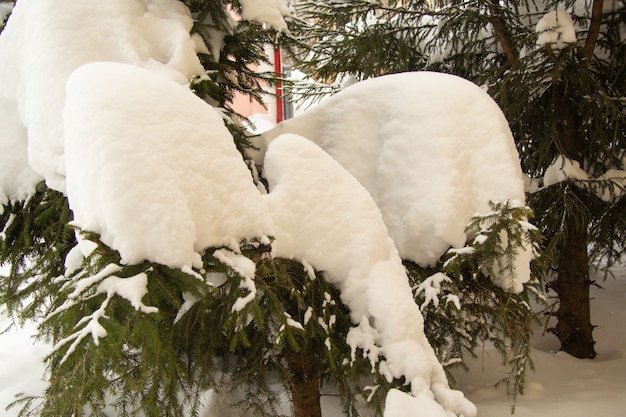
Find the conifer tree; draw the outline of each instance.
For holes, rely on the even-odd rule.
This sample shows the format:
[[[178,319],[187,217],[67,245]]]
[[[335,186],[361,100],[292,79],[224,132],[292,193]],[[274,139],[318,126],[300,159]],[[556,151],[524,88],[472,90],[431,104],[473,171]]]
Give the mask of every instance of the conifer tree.
[[[502,108],[512,128],[524,171],[529,176],[528,203],[536,214],[536,221],[545,238],[543,248],[548,286],[556,292],[558,309],[550,314],[557,319],[552,330],[560,340],[562,350],[580,358],[595,358],[589,295],[591,264],[607,268],[619,261],[624,245],[624,164],[626,61],[625,37],[626,11],[623,1],[582,0],[578,1],[424,1],[414,0],[374,2],[352,0],[343,2],[302,2],[298,13],[304,23],[303,30],[311,39],[293,49],[301,67],[315,77],[330,82],[347,73],[359,79],[402,71],[431,70],[460,75],[485,87]],[[567,22],[558,22],[559,14],[551,29],[537,25],[541,18],[558,9],[569,11],[575,28],[575,39],[565,40],[562,31]],[[555,170],[562,173],[561,181],[544,180],[544,175]],[[540,32],[559,35],[553,42],[538,41]],[[573,175],[569,167],[580,168],[579,175]]]
[[[357,400],[363,397],[380,414],[385,393],[392,387],[407,389],[404,380],[389,380],[378,372],[367,357],[353,354],[345,339],[352,322],[337,290],[319,274],[294,261],[269,257],[271,243],[260,238],[239,242],[240,254],[221,247],[205,251],[200,270],[184,270],[148,261],[125,265],[119,253],[106,245],[97,234],[75,229],[66,195],[41,183],[26,197],[5,202],[0,213],[0,264],[11,267],[7,276],[0,279],[0,302],[18,322],[34,319],[40,323],[39,337],[56,345],[46,362],[50,383],[43,398],[24,395],[16,401],[22,415],[59,416],[64,415],[177,416],[200,412],[202,392],[211,389],[240,398],[233,406],[263,416],[277,416],[282,392],[270,383],[276,377],[289,391],[295,417],[320,417],[320,383],[332,384],[341,394],[346,415],[358,415]],[[482,235],[484,239],[467,241],[474,249],[463,254],[450,251],[432,271],[406,263],[415,284],[416,296],[427,317],[427,332],[440,357],[454,363],[466,349],[472,353],[480,341],[493,341],[511,370],[505,381],[512,397],[522,389],[521,376],[529,366],[528,342],[532,317],[527,306],[531,286],[520,295],[512,295],[493,285],[484,272],[493,269],[495,257],[507,259],[507,253],[495,253],[503,248],[510,251],[523,244],[527,234],[518,220],[530,215],[526,208],[494,204],[492,212],[475,218],[468,226],[468,236]],[[196,22],[193,30],[208,44],[223,39],[219,55],[211,49],[200,57],[207,74],[190,84],[196,94],[222,111],[240,151],[249,145],[239,117],[230,105],[235,91],[261,99],[261,81],[268,81],[267,75],[253,72],[251,65],[266,61],[263,47],[276,41],[277,34],[257,23],[242,21],[235,27],[230,22],[229,8],[240,10],[238,1],[186,0]],[[142,300],[128,300],[108,288],[118,282],[147,287]],[[247,276],[227,260],[234,259],[254,266],[254,293],[246,283]],[[80,265],[72,260],[79,245],[90,249]],[[286,47],[302,45],[299,38],[283,39]],[[365,375],[372,380],[368,391],[358,383]],[[433,278],[438,271],[446,272],[453,280]],[[498,242],[504,232],[509,238],[509,247]],[[446,303],[433,302],[445,295]]]
[[[331,381],[341,391],[347,415],[355,415],[357,396],[363,392],[355,380],[370,372],[369,360],[357,357],[348,368],[344,364],[352,358],[345,337],[351,319],[336,290],[321,277],[312,280],[303,266],[294,261],[270,258],[268,242],[240,242],[241,254],[235,255],[256,265],[255,287],[258,295],[241,308],[241,301],[251,295],[240,272],[214,255],[220,247],[205,251],[202,271],[186,271],[147,261],[129,266],[121,262],[120,254],[103,243],[97,234],[76,230],[71,224],[73,217],[66,195],[41,183],[27,197],[6,201],[0,208],[0,263],[10,271],[0,279],[0,305],[18,324],[31,319],[39,323],[39,338],[56,346],[46,361],[49,385],[43,398],[22,394],[14,403],[22,416],[117,415],[173,416],[196,415],[201,411],[201,394],[211,388],[228,397],[233,391],[234,408],[261,416],[279,416],[283,393],[270,385],[277,377],[290,392],[295,417],[320,417],[320,381]],[[191,82],[193,91],[210,104],[221,109],[239,150],[249,146],[242,119],[231,106],[235,94],[244,94],[259,102],[264,91],[262,85],[273,78],[252,69],[268,60],[264,48],[275,41],[276,32],[255,22],[243,21],[234,26],[230,9],[238,12],[240,5],[237,1],[186,0],[196,23],[192,31],[200,35],[208,46],[221,42],[220,48],[199,56],[208,76]],[[103,289],[102,284],[119,278],[130,285],[134,282],[146,285],[146,295],[136,304]],[[92,250],[82,263],[69,269],[67,259],[78,245],[88,245]],[[382,390],[372,397],[372,405],[380,411]],[[381,377],[380,386],[390,386]],[[107,337],[90,337],[105,332]]]

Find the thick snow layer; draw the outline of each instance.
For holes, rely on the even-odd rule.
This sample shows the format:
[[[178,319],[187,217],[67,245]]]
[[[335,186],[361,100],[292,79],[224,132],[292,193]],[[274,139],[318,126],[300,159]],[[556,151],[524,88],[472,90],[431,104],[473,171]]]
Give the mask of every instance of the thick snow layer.
[[[474,213],[489,211],[488,200],[501,201],[509,199],[524,201],[523,181],[518,156],[508,124],[497,104],[479,87],[459,77],[429,72],[418,72],[391,75],[367,80],[351,86],[293,119],[287,120],[261,136],[261,152],[274,138],[283,133],[295,133],[312,140],[332,156],[366,188],[379,206],[391,236],[403,257],[424,265],[434,264],[450,246],[460,248],[466,243],[465,228]]]
[[[197,43],[188,35],[193,23],[188,9],[181,2],[174,0],[66,0],[61,8],[56,0],[20,0],[16,5],[0,38],[0,96],[17,101],[23,125],[28,129],[28,155],[31,168],[46,180],[48,186],[60,191],[65,191],[64,140],[61,114],[65,95],[65,82],[71,72],[82,64],[97,61],[117,61],[144,67],[185,85],[192,76],[204,73],[196,54]],[[33,177],[27,177],[18,188],[25,189],[32,186]],[[0,148],[7,149],[6,141],[18,140],[2,135]],[[6,176],[6,171],[0,168],[0,175]]]
[[[67,167],[67,193],[77,227],[100,234],[103,242],[121,253],[123,262],[134,263],[145,259],[177,267],[199,265],[200,252],[208,247],[227,245],[236,249],[240,239],[261,236],[266,229],[262,211],[258,212],[260,196],[242,159],[219,113],[196,96],[188,88],[142,68],[116,63],[92,63],[81,67],[74,72],[68,81],[64,120]]]
[[[280,33],[289,33],[288,28],[284,18],[290,15],[290,11],[285,5],[282,0],[239,0],[242,8],[242,18],[246,20],[262,23],[266,25]]]
[[[553,50],[560,50],[577,41],[575,29],[573,21],[569,13],[563,10],[549,12],[540,19],[536,26],[536,31],[538,34],[537,44],[543,46],[549,44]]]
[[[279,137],[271,143],[265,156],[265,172],[271,192],[265,197],[269,212],[275,224],[274,255],[305,261],[324,273],[326,278],[340,289],[342,301],[349,307],[354,326],[348,333],[348,342],[356,355],[356,349],[361,349],[382,374],[391,379],[405,377],[416,399],[411,410],[411,416],[446,417],[444,409],[460,416],[470,417],[476,414],[475,407],[459,392],[449,389],[445,374],[423,332],[423,318],[413,298],[404,267],[376,204],[367,191],[336,161],[311,141],[297,135],[287,134]],[[420,407],[425,403],[432,404],[427,410]],[[385,361],[379,362],[379,354],[385,355]]]
[[[29,166],[27,148],[28,143],[26,130],[20,118],[15,100],[0,98],[0,146],[2,150],[0,154],[0,214],[7,203],[24,200],[33,193],[35,184],[42,180],[41,176],[35,173]]]
[[[543,179],[543,185],[546,187],[570,179],[586,180],[589,178],[587,173],[580,167],[580,163],[560,155],[559,154],[545,172]]]

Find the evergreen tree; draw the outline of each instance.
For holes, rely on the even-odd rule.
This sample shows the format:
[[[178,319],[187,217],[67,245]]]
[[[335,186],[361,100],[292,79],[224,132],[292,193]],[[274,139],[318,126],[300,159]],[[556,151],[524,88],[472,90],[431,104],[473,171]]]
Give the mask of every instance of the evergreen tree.
[[[556,326],[551,329],[561,341],[561,350],[580,358],[595,358],[589,299],[590,265],[599,264],[606,269],[619,260],[624,246],[624,164],[626,60],[625,38],[626,10],[623,1],[515,1],[388,1],[374,2],[350,0],[341,2],[301,2],[302,32],[310,36],[308,42],[292,48],[300,67],[315,77],[329,82],[346,73],[360,79],[401,71],[430,70],[456,74],[483,85],[500,105],[510,123],[517,144],[523,170],[529,176],[528,203],[537,215],[536,221],[545,238],[543,247],[548,285],[557,295]],[[553,30],[542,25],[539,32],[561,37],[553,41],[538,41],[537,23],[548,13],[561,8],[568,11],[575,27],[575,39],[564,39],[563,27],[569,27],[566,15],[554,14]],[[555,169],[562,173],[562,181],[543,181],[544,175]],[[567,167],[580,168],[583,172],[573,176]]]
[[[200,413],[201,393],[212,388],[227,397],[231,392],[241,393],[232,407],[264,416],[278,416],[283,393],[270,385],[277,377],[289,391],[296,417],[320,416],[320,381],[333,383],[341,391],[347,415],[356,415],[356,396],[364,394],[355,381],[372,370],[368,361],[359,357],[353,360],[344,336],[352,323],[338,293],[321,275],[313,280],[303,266],[293,261],[269,257],[269,243],[240,241],[242,256],[255,264],[256,297],[240,309],[241,300],[251,295],[240,272],[213,255],[218,248],[205,251],[202,270],[186,271],[151,262],[129,265],[121,262],[119,253],[105,245],[96,234],[76,230],[71,224],[73,218],[66,195],[40,183],[28,197],[12,200],[0,207],[0,263],[10,271],[0,279],[0,303],[18,324],[31,319],[39,323],[39,339],[53,343],[56,349],[46,358],[49,385],[43,398],[21,395],[13,405],[21,407],[20,415],[48,416],[111,415],[181,416]],[[230,10],[240,10],[237,1],[186,0],[196,22],[193,29],[209,45],[221,42],[219,57],[213,50],[199,56],[208,76],[192,81],[191,88],[208,103],[221,109],[240,151],[249,146],[241,116],[231,107],[234,94],[244,94],[260,102],[264,84],[274,76],[253,71],[258,64],[268,62],[264,48],[275,41],[276,32],[245,20],[234,26]],[[146,295],[136,304],[103,289],[102,283],[117,278],[146,285]],[[69,270],[67,260],[78,244],[93,247],[81,264]],[[370,402],[380,411],[383,388]],[[374,380],[383,387],[390,384],[380,376]],[[105,332],[107,337],[98,338],[93,336]]]
[[[35,319],[40,323],[39,337],[56,345],[46,362],[50,382],[43,398],[23,396],[15,402],[22,407],[21,416],[112,415],[182,416],[188,410],[199,413],[202,392],[212,388],[221,393],[238,392],[241,399],[233,406],[264,416],[277,416],[282,392],[271,383],[275,377],[289,390],[295,417],[320,417],[320,383],[335,386],[342,396],[346,415],[357,415],[357,399],[364,398],[380,414],[385,393],[393,386],[407,390],[405,380],[388,380],[365,356],[355,355],[346,341],[346,334],[353,324],[336,288],[328,284],[321,273],[312,272],[295,261],[270,257],[271,243],[260,238],[239,242],[241,253],[236,254],[226,248],[207,248],[198,270],[183,270],[148,261],[129,265],[96,234],[75,229],[66,196],[40,183],[27,198],[10,200],[0,208],[0,262],[11,269],[0,281],[0,302],[18,322]],[[455,362],[466,349],[473,353],[480,341],[493,341],[512,371],[504,381],[513,397],[522,387],[520,376],[529,367],[528,344],[532,315],[527,305],[532,285],[520,295],[509,294],[487,280],[485,272],[494,268],[494,258],[508,258],[497,250],[514,250],[528,238],[519,220],[528,216],[527,208],[494,205],[492,213],[476,217],[468,227],[468,236],[482,235],[484,239],[467,240],[474,249],[461,254],[450,251],[432,271],[406,263],[415,284],[416,296],[427,317],[427,332],[436,351],[449,362]],[[229,7],[239,11],[239,1],[189,0],[185,1],[196,21],[193,30],[209,45],[223,38],[219,57],[212,49],[200,57],[208,76],[192,81],[191,88],[207,102],[221,109],[240,151],[249,145],[240,118],[230,106],[235,91],[261,99],[261,81],[267,81],[269,76],[251,71],[251,65],[266,61],[263,47],[276,41],[277,33],[252,22],[230,23]],[[145,285],[147,291],[141,300],[127,300],[109,287],[118,281],[130,285]],[[247,284],[245,275],[227,259],[254,264],[254,293]],[[80,265],[67,260],[75,257],[77,245],[91,248]],[[301,45],[301,39],[283,39],[286,47]],[[437,271],[443,271],[453,279],[433,279]],[[365,377],[372,379],[368,390],[359,383]],[[509,246],[499,243],[504,233],[509,239]],[[446,303],[434,302],[445,295]]]

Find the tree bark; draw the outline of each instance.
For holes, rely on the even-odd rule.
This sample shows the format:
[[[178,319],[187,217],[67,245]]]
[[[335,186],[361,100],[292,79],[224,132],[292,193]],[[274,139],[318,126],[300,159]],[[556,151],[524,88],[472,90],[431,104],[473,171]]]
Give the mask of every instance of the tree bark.
[[[564,227],[566,235],[565,243],[559,249],[557,263],[557,279],[550,285],[557,293],[559,301],[559,309],[556,314],[558,322],[554,331],[561,344],[561,350],[578,358],[594,358],[596,355],[592,333],[589,290],[591,282],[589,272],[587,221],[584,215],[574,211],[578,208],[574,206],[565,209]],[[582,140],[580,136],[581,127],[580,118],[573,104],[566,94],[566,89],[556,86],[556,93],[558,97],[555,103],[560,111],[556,125],[557,145],[565,157],[578,161],[583,168],[584,162]],[[565,192],[577,192],[569,190]]]
[[[559,308],[556,314],[557,322],[554,332],[559,339],[561,345],[560,350],[579,358],[594,358],[596,355],[592,333],[593,327],[591,323],[589,290],[591,283],[589,276],[589,263],[587,251],[587,242],[586,225],[575,224],[575,220],[568,220],[568,239],[560,250],[557,268],[557,278],[550,286],[556,291],[559,301]]]
[[[287,363],[290,374],[289,376],[288,385],[291,395],[294,417],[321,417],[320,392],[320,378],[321,372],[313,361],[311,357],[304,352],[294,352],[290,350],[284,350],[284,357]]]
[[[518,54],[510,38],[507,27],[499,11],[500,4],[498,0],[492,0],[489,9],[491,17],[490,21],[494,29],[494,32],[498,40],[509,63],[515,63],[518,59]]]
[[[602,20],[603,0],[594,0],[592,7],[592,14],[589,28],[587,33],[587,37],[584,48],[584,56],[586,65],[588,65],[591,58],[592,57],[596,42],[598,38]]]

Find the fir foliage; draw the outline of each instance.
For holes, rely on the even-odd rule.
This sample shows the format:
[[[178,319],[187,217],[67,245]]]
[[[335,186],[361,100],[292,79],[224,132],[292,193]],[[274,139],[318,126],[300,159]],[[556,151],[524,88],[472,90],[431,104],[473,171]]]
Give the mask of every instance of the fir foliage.
[[[509,291],[495,284],[490,276],[511,276],[515,271],[514,251],[523,245],[537,251],[540,240],[539,231],[525,220],[532,214],[528,208],[506,202],[491,204],[493,210],[489,213],[475,215],[466,230],[468,238],[465,248],[450,249],[434,267],[424,268],[410,262],[405,262],[411,278],[416,299],[424,316],[425,332],[439,359],[449,369],[457,365],[467,370],[464,360],[465,356],[477,357],[485,345],[494,346],[501,356],[502,365],[508,371],[499,383],[504,385],[513,411],[517,394],[523,394],[526,373],[533,368],[530,340],[532,335],[532,326],[538,322],[531,308],[532,303],[543,300],[539,280],[535,278],[525,286],[524,291],[517,293]]]
[[[132,265],[121,265],[119,254],[104,245],[97,236],[73,229],[66,197],[40,184],[28,200],[9,202],[0,215],[0,263],[11,266],[8,276],[0,278],[0,302],[17,321],[36,319],[40,324],[40,337],[57,346],[46,360],[50,384],[43,398],[23,396],[16,400],[22,415],[61,416],[69,415],[164,416],[198,415],[201,394],[209,388],[241,400],[233,406],[265,416],[277,416],[282,396],[271,381],[290,387],[293,370],[287,357],[303,357],[322,382],[340,389],[346,415],[357,415],[357,400],[364,396],[379,413],[384,395],[392,385],[406,389],[402,381],[385,381],[360,354],[353,359],[344,337],[352,324],[337,291],[318,273],[313,274],[294,261],[271,258],[268,246],[257,241],[241,242],[241,254],[257,265],[252,284],[216,257],[217,247],[205,251],[202,269],[183,271],[148,262]],[[604,117],[584,119],[582,125],[592,142],[582,150],[596,174],[609,167],[620,167],[623,133],[624,48],[616,22],[624,22],[623,7],[610,11],[597,46],[607,53],[588,59],[578,46],[553,56],[533,47],[532,23],[541,13],[528,11],[534,2],[438,2],[436,10],[427,1],[390,1],[383,3],[359,1],[304,3],[301,18],[292,22],[294,37],[282,37],[279,42],[301,59],[303,67],[327,81],[347,71],[361,79],[386,73],[429,68],[458,73],[488,86],[511,120],[525,170],[535,177],[545,172],[560,144],[552,137],[557,118],[544,108],[555,100],[567,100],[586,109],[590,106]],[[490,215],[475,218],[469,226],[468,252],[450,251],[433,270],[407,264],[425,319],[427,336],[444,363],[454,363],[465,354],[475,354],[482,343],[492,343],[501,353],[509,374],[503,381],[511,398],[522,391],[524,372],[533,365],[529,360],[530,325],[534,317],[528,306],[537,284],[534,280],[518,295],[495,286],[488,276],[512,268],[511,250],[537,239],[519,220],[530,215],[526,208],[495,204]],[[276,34],[253,22],[231,25],[226,6],[239,10],[237,1],[186,0],[197,22],[193,30],[209,44],[224,36],[219,58],[211,53],[200,56],[208,74],[191,83],[196,94],[223,110],[240,150],[249,145],[239,117],[230,105],[236,91],[260,100],[263,82],[272,81],[269,74],[255,74],[249,65],[266,62],[262,45],[278,41]],[[588,200],[602,184],[566,182],[542,189],[530,203],[562,217],[568,208],[557,204],[566,197],[576,211],[567,211],[589,226],[595,256],[615,260],[623,246],[623,230],[614,223],[623,219],[621,189],[608,184],[616,197],[608,203],[598,198]],[[129,300],[110,286],[118,280],[145,282],[146,292],[142,300]],[[65,259],[77,243],[77,237],[93,247],[77,270],[66,271]],[[540,217],[539,227],[547,236],[545,247],[552,256],[563,236],[553,232],[557,217]],[[360,379],[370,377],[372,389],[361,389]],[[528,54],[510,60],[510,53],[525,48]],[[427,289],[435,288],[437,295],[426,302]],[[502,230],[506,231],[508,246],[501,243]],[[523,106],[514,97],[526,99]],[[487,238],[473,239],[477,233]]]
[[[375,372],[367,358],[353,357],[345,337],[351,325],[347,309],[341,302],[338,291],[318,273],[310,272],[297,262],[269,257],[271,246],[255,240],[241,243],[240,254],[225,248],[209,248],[204,252],[202,269],[181,270],[147,261],[132,265],[121,264],[119,253],[106,246],[95,234],[73,228],[67,197],[41,183],[27,200],[7,203],[0,214],[0,263],[10,267],[9,274],[0,278],[0,302],[17,322],[34,319],[38,324],[38,337],[55,347],[46,360],[48,386],[42,397],[19,394],[12,406],[20,408],[19,416],[178,416],[199,415],[204,393],[211,388],[233,402],[232,407],[261,416],[279,416],[285,389],[294,387],[293,357],[308,365],[314,371],[314,384],[336,387],[341,396],[346,416],[356,416],[359,398],[369,397],[371,406],[380,412],[385,393],[393,385]],[[196,20],[193,30],[210,45],[224,38],[219,56],[200,54],[207,75],[191,82],[192,89],[209,104],[220,108],[240,150],[250,145],[240,121],[245,120],[230,107],[234,95],[240,93],[261,101],[263,83],[273,81],[269,74],[256,74],[251,67],[267,61],[263,46],[276,40],[276,34],[256,23],[242,22],[233,26],[227,7],[238,10],[238,2],[193,0],[186,2]],[[253,280],[240,274],[215,256],[221,250],[253,262],[257,270]],[[145,287],[142,299],[128,298],[124,285]],[[361,389],[361,379],[371,374],[372,384],[381,387],[373,392]],[[291,388],[291,401],[296,404],[298,391]],[[77,254],[82,253],[82,263],[76,264]]]
[[[308,74],[321,80],[334,81],[348,74],[360,79],[407,70],[429,70],[455,74],[471,80],[484,87],[501,107],[510,124],[518,148],[522,168],[534,186],[528,189],[528,204],[537,214],[538,225],[545,237],[542,250],[546,258],[544,275],[555,280],[570,280],[570,275],[563,267],[573,255],[583,264],[594,263],[605,269],[620,261],[625,232],[623,217],[623,173],[612,178],[602,175],[610,170],[625,171],[624,155],[626,132],[626,52],[624,38],[626,23],[626,8],[623,1],[573,0],[526,0],[522,1],[464,0],[363,2],[359,0],[326,3],[304,1],[298,10],[301,18],[308,23],[301,29],[317,41],[295,52],[295,60]],[[577,42],[559,50],[547,45],[537,45],[536,24],[546,13],[557,9],[569,11],[576,26]],[[561,155],[579,163],[590,179],[585,181],[569,179],[564,183],[543,187],[542,178],[548,168]],[[580,279],[578,285],[589,287],[588,266]],[[593,342],[588,341],[584,357],[594,357]],[[568,284],[563,284],[561,297],[568,297]],[[571,253],[574,240],[575,246],[590,249]],[[576,325],[591,328],[588,311],[586,322]],[[601,193],[608,193],[611,197],[597,198]]]

